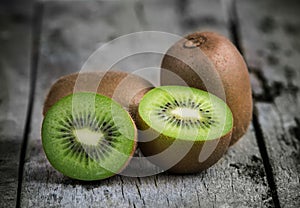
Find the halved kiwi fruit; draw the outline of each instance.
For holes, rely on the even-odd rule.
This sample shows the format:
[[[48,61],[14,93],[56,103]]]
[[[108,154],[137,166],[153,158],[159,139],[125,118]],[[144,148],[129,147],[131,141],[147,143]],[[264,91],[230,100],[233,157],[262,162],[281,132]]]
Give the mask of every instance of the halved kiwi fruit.
[[[229,106],[233,114],[234,120],[234,124],[232,136],[231,145],[238,141],[246,132],[252,117],[252,98],[250,80],[248,70],[245,61],[235,46],[225,37],[213,32],[195,32],[188,35],[174,44],[167,52],[163,59],[161,66],[164,70],[161,71],[161,85],[181,85],[181,83],[177,81],[170,76],[170,72],[174,73],[180,77],[186,82],[188,86],[204,90],[207,90],[203,80],[205,80],[213,84],[215,82],[215,78],[209,75],[210,71],[203,71],[209,69],[209,67],[203,67],[203,54],[210,60],[219,75],[217,79],[221,79],[224,89],[226,97],[226,102]],[[212,86],[213,91],[208,91],[223,99],[223,98],[221,89],[216,89]],[[175,57],[183,57],[184,62]],[[186,63],[193,63],[193,67],[190,66]],[[198,74],[203,74],[203,77],[199,77]]]
[[[93,72],[86,72],[76,73],[64,76],[58,79],[51,87],[46,98],[44,103],[43,114],[45,115],[49,108],[60,99],[75,92],[95,92],[104,95],[113,99],[122,105],[126,109],[129,111],[133,119],[135,119],[136,113],[138,106],[139,102],[143,95],[153,87],[151,83],[144,79],[138,76],[133,74],[129,74],[125,72],[117,71],[109,71],[105,72],[99,71]]]
[[[110,177],[120,172],[127,164],[131,158],[136,148],[136,128],[134,123],[127,111],[114,101],[108,97],[94,93],[84,92],[79,92],[65,97],[56,102],[47,112],[44,118],[42,126],[42,141],[44,150],[49,161],[55,169],[67,176],[75,179],[91,181],[92,180],[98,180]]]
[[[137,127],[142,130],[139,136],[139,146],[143,154],[151,161],[164,169],[174,173],[192,173],[201,171],[206,169],[218,161],[227,149],[230,142],[233,123],[233,119],[231,111],[227,105],[219,98],[207,92],[194,88],[179,86],[162,86],[153,89],[146,93],[139,104]]]

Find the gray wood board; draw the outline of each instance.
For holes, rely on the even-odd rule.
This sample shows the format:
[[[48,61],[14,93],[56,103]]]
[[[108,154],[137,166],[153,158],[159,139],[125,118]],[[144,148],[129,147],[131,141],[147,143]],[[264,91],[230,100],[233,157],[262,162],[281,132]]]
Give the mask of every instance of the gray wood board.
[[[256,105],[258,120],[260,124],[273,171],[277,188],[280,203],[282,207],[300,207],[300,187],[299,183],[300,167],[300,142],[299,138],[300,132],[300,95],[299,91],[300,83],[300,62],[299,58],[300,52],[300,16],[299,11],[300,5],[298,1],[287,1],[283,3],[280,1],[237,1],[237,9],[239,16],[239,24],[241,35],[241,42],[247,60],[252,72],[252,80],[254,88],[254,95],[258,101]]]
[[[36,91],[35,96],[33,118],[31,122],[31,131],[22,189],[21,207],[155,207],[224,207],[259,207],[272,205],[272,199],[269,193],[261,157],[259,153],[252,126],[240,142],[228,150],[225,156],[215,165],[206,171],[198,174],[179,176],[165,173],[142,178],[134,178],[122,176],[117,176],[101,181],[85,183],[73,180],[63,176],[52,168],[46,158],[41,145],[40,130],[42,119],[42,105],[47,92],[52,83],[59,77],[72,72],[79,71],[81,66],[91,53],[100,45],[111,39],[128,33],[147,29],[158,30],[183,35],[190,31],[205,29],[217,31],[228,36],[225,18],[219,1],[187,1],[183,11],[179,8],[180,0],[175,5],[173,1],[147,1],[135,3],[131,1],[125,5],[119,1],[83,2],[46,2],[44,10],[40,58]],[[199,25],[198,21],[203,21]]]
[[[19,161],[26,118],[29,98],[29,85],[30,81],[29,77],[30,67],[30,53],[31,35],[30,2],[27,6],[21,3],[17,6],[8,2],[2,2],[0,12],[0,44],[1,48],[0,53],[0,112],[0,202],[0,207],[15,207],[17,200],[18,178]],[[20,33],[23,36],[20,38]]]

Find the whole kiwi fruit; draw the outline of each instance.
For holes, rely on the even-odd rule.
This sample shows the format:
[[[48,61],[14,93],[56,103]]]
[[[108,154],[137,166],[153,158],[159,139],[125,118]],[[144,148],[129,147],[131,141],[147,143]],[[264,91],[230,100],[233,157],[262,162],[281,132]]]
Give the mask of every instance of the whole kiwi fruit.
[[[169,72],[175,73],[177,75],[189,86],[204,90],[207,90],[203,80],[209,80],[209,82],[213,84],[215,78],[210,79],[209,75],[202,77],[197,76],[205,70],[209,67],[202,67],[201,62],[203,59],[202,53],[211,61],[221,80],[225,93],[225,97],[217,90],[221,89],[214,89],[210,92],[223,99],[229,106],[233,114],[234,124],[231,142],[231,145],[237,142],[246,132],[252,117],[252,98],[250,80],[247,66],[242,56],[234,45],[225,37],[219,34],[212,32],[195,32],[188,35],[174,44],[167,52],[164,57],[161,66],[162,69],[161,74],[161,85],[180,85],[180,83],[169,76]],[[177,58],[176,57],[183,57],[188,61],[183,61]],[[200,62],[191,66],[186,62],[191,63]],[[199,53],[195,52],[194,48],[198,49]],[[210,73],[206,71],[204,74]]]
[[[75,92],[95,92],[106,96],[112,98],[119,103],[129,111],[133,119],[135,120],[137,110],[139,102],[143,95],[153,87],[151,83],[144,79],[136,75],[124,72],[118,71],[109,71],[105,72],[99,71],[93,72],[87,72],[75,73],[64,76],[58,79],[51,87],[46,98],[44,103],[43,114],[44,115],[52,105],[62,98]]]
[[[98,180],[110,177],[122,171],[127,165],[135,151],[137,139],[137,133],[135,125],[129,114],[120,104],[105,96],[89,92],[79,92],[64,97],[55,103],[47,112],[44,117],[41,131],[43,148],[48,159],[52,166],[60,172],[69,177],[76,179],[89,181]]]
[[[145,157],[163,169],[173,173],[184,174],[199,172],[208,168],[217,162],[227,150],[231,137],[233,122],[232,114],[229,108],[225,102],[219,98],[205,91],[193,88],[182,86],[162,86],[153,89],[146,93],[139,104],[137,121],[136,124],[139,130],[139,147]]]

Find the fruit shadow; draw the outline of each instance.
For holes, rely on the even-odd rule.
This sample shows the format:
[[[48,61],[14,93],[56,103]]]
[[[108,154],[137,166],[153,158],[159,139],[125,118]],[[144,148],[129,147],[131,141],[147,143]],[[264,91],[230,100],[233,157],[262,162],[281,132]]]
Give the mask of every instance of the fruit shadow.
[[[206,174],[206,170],[200,173],[188,174],[175,174],[164,171],[157,174],[149,174],[145,177],[141,177],[127,176],[122,172],[111,177],[105,179],[93,181],[83,181],[70,178],[60,173],[53,168],[46,158],[45,153],[42,154],[42,150],[41,145],[39,140],[38,143],[34,146],[39,148],[34,148],[32,152],[32,156],[31,160],[26,164],[24,177],[26,182],[30,184],[31,183],[46,184],[58,186],[62,185],[65,186],[70,186],[74,188],[80,186],[88,190],[94,188],[116,184],[120,184],[124,183],[133,184],[136,182],[151,180],[168,179],[177,180],[182,180],[182,177],[186,178],[193,177],[200,177]],[[140,171],[142,167],[136,167],[128,165],[123,171],[130,167]],[[142,156],[138,149],[135,154],[136,157]]]

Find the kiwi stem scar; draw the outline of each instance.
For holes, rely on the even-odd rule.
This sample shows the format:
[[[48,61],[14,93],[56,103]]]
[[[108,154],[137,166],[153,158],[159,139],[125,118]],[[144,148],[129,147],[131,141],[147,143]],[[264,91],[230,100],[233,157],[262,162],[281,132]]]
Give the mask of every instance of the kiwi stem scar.
[[[91,130],[88,128],[84,128],[80,129],[75,129],[74,128],[73,133],[75,137],[81,144],[90,145],[96,146],[99,142],[101,140],[105,137],[104,136],[102,132],[95,132]]]

